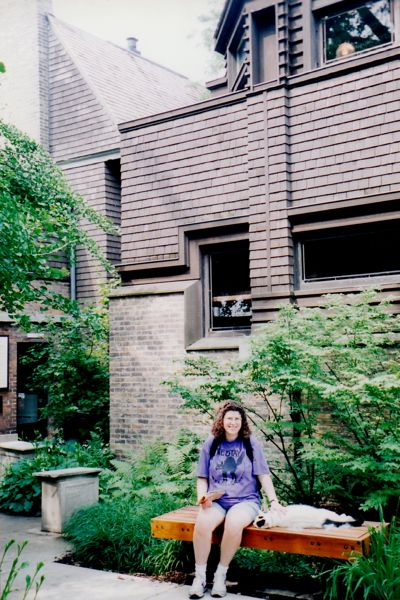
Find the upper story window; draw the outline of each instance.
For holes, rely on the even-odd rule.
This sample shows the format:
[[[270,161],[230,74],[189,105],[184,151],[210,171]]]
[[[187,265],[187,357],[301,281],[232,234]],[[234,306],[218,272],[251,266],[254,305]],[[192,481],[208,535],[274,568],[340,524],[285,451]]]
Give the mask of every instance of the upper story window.
[[[246,48],[245,39],[242,37],[239,41],[234,52],[235,65],[236,73],[240,73],[239,72],[245,60],[246,56]]]
[[[206,326],[207,332],[225,330],[250,328],[251,322],[251,302],[249,268],[249,251],[248,242],[244,241],[218,245],[207,250],[203,255],[205,276],[205,292]]]
[[[392,275],[397,275],[400,271],[400,258],[398,250],[399,228],[398,224],[390,226],[383,224],[319,231],[309,235],[300,241],[301,281],[306,282],[312,282],[363,277],[376,277]]]
[[[252,21],[252,56],[253,80],[255,84],[276,80],[278,76],[278,54],[276,28],[275,7],[271,6],[263,10],[254,13]]]
[[[229,86],[232,90],[238,90],[243,89],[246,85],[247,80],[246,69],[247,45],[247,40],[244,34],[244,30],[241,24],[237,29],[230,44],[228,54],[227,54]]]
[[[321,25],[323,61],[327,62],[340,59],[388,44],[393,42],[393,13],[392,0],[370,0],[372,1],[354,4],[351,9],[334,13],[324,17],[321,21]]]

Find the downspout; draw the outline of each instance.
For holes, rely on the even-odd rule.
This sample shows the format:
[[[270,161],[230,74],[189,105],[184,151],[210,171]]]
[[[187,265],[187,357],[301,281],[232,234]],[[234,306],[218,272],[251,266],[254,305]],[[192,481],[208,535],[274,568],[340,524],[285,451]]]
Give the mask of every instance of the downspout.
[[[74,301],[76,301],[77,297],[76,288],[76,274],[77,276],[76,269],[76,255],[75,248],[71,246],[70,253],[70,299]]]

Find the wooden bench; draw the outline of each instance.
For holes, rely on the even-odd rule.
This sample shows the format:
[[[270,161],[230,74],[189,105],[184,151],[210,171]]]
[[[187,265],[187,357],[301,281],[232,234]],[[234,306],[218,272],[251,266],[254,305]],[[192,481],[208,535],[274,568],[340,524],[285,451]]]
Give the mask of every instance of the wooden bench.
[[[363,526],[353,528],[315,529],[292,530],[276,527],[268,529],[260,529],[250,525],[244,529],[241,545],[245,547],[321,557],[326,557],[347,560],[352,552],[368,555],[370,546],[370,537],[369,528],[374,527],[380,527],[382,523],[372,522],[366,522]],[[195,506],[187,506],[151,519],[151,528],[152,536],[156,538],[192,541],[195,521],[199,508]],[[222,526],[214,532],[212,542],[219,543],[222,535]]]

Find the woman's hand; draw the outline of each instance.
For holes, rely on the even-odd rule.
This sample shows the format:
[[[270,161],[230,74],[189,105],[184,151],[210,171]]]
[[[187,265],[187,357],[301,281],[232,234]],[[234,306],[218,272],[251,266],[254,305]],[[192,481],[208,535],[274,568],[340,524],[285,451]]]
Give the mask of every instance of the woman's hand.
[[[272,511],[282,512],[282,513],[286,512],[286,508],[280,504],[276,496],[276,492],[270,474],[263,474],[257,476],[260,482],[263,491],[264,491],[269,503],[270,509]]]

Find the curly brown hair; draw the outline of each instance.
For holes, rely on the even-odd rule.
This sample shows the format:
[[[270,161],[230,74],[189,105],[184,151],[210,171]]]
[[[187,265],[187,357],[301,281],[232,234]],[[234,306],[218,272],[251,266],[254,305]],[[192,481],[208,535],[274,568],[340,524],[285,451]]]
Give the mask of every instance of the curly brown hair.
[[[251,431],[248,422],[246,413],[242,405],[235,401],[231,400],[227,400],[220,405],[217,410],[216,417],[213,424],[211,432],[217,438],[225,438],[225,431],[223,426],[223,422],[225,415],[228,411],[233,411],[237,412],[241,415],[242,421],[242,425],[238,435],[239,437],[244,439],[250,437]]]

